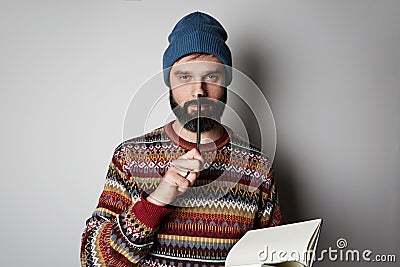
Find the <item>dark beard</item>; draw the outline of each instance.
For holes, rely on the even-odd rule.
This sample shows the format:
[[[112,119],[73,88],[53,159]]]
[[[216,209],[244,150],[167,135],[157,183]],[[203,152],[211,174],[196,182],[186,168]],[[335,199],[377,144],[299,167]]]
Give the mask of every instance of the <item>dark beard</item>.
[[[211,106],[211,111],[205,111],[201,112],[200,123],[200,133],[206,132],[211,130],[219,124],[221,118],[224,111],[227,98],[227,89],[224,90],[224,95],[217,101],[205,97],[201,98],[202,104],[207,104]],[[180,107],[173,97],[172,92],[171,90],[169,95],[171,108],[178,120],[184,127],[186,129],[192,132],[197,132],[197,114],[190,114],[188,111],[188,107],[193,104],[197,105],[197,101],[196,99],[185,102],[183,107]]]

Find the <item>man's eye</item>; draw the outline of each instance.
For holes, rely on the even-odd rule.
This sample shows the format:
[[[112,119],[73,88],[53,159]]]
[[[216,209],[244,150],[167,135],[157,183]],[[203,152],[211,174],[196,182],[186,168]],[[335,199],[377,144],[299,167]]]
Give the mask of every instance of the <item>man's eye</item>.
[[[207,80],[212,81],[216,81],[218,78],[218,76],[214,74],[209,74],[211,75],[207,75],[206,78]]]
[[[182,75],[178,78],[182,80],[186,80],[190,78],[189,77],[188,75]]]

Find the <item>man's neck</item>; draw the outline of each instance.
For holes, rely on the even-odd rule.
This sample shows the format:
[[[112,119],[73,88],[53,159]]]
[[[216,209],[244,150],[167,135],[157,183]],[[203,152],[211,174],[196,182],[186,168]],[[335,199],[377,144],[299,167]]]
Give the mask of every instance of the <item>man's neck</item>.
[[[175,120],[172,125],[172,127],[176,134],[180,136],[183,139],[189,142],[196,143],[197,139],[197,133],[196,132],[192,132],[183,127],[183,125],[177,120]],[[209,131],[201,133],[201,139],[200,143],[203,144],[213,142],[217,140],[224,135],[224,128],[218,123],[214,128]]]

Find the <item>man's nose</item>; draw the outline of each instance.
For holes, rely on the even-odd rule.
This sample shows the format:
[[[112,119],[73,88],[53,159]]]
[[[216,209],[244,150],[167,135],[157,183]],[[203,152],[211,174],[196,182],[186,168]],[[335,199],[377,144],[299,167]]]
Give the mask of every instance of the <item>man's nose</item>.
[[[197,81],[192,84],[192,96],[195,98],[197,98],[199,94],[200,95],[203,97],[207,96],[206,95],[206,91],[205,89],[206,85],[205,82],[201,81]]]

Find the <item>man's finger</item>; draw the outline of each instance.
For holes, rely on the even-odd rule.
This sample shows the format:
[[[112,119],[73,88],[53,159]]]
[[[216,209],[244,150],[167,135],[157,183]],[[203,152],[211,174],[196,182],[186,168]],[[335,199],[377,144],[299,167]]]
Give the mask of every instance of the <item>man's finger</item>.
[[[185,178],[187,175],[187,171],[183,172],[179,171],[174,171],[173,173],[165,176],[163,180],[173,186],[178,187],[189,187],[190,185],[190,181],[189,181]],[[190,174],[189,172],[189,174],[188,177]]]
[[[181,156],[180,158],[183,159],[195,159],[199,160],[203,162],[204,160],[201,155],[199,151],[198,152],[197,148],[194,148],[192,149],[186,153]]]
[[[177,187],[177,191],[181,194],[185,193],[188,189],[194,185],[195,181],[197,178],[199,174],[198,172],[189,172],[189,173],[186,178],[186,181],[187,179],[189,186],[183,185]]]
[[[200,171],[202,168],[202,162],[196,159],[177,159],[171,162],[171,166],[181,171]]]

